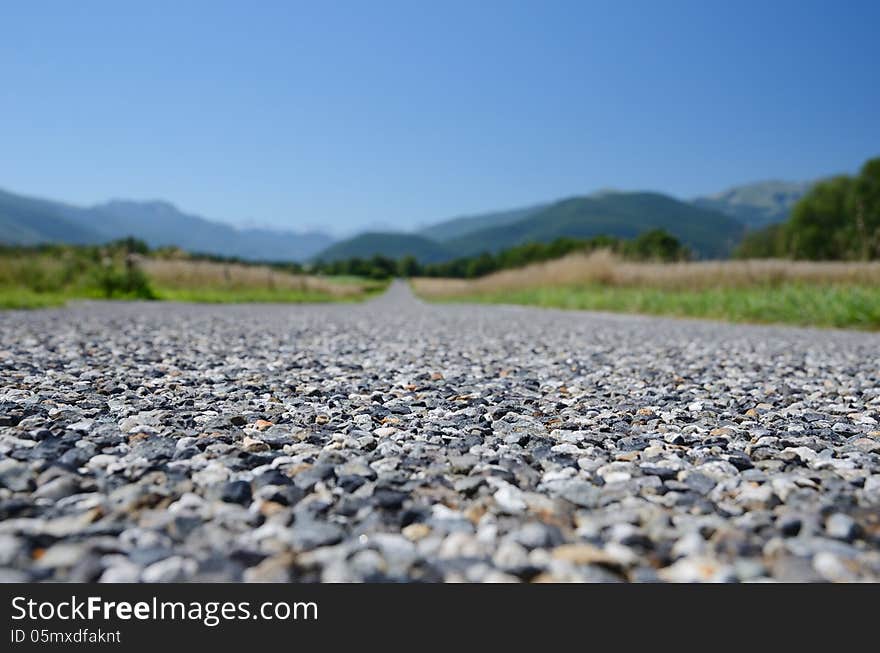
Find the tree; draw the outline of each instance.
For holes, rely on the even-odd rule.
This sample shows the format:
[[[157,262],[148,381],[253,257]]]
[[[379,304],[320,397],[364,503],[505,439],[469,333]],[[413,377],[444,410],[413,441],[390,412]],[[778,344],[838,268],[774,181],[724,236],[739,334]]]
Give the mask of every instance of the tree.
[[[777,258],[785,256],[785,224],[771,224],[764,228],[749,232],[734,252],[734,257],[742,259],[758,259]]]
[[[842,175],[819,182],[795,205],[787,222],[747,235],[735,254],[739,257],[787,256],[798,259],[817,260],[868,260],[880,258],[880,157],[866,161],[856,177]]]
[[[148,244],[144,241],[131,236],[129,236],[124,238],[113,241],[107,245],[112,249],[121,249],[128,253],[147,255],[150,251]]]
[[[368,263],[369,269],[367,276],[374,279],[386,279],[394,275],[397,267],[395,261],[387,257],[377,254],[372,257]]]
[[[624,244],[623,253],[628,256],[640,260],[650,260],[671,262],[689,258],[689,253],[686,247],[676,238],[662,229],[654,229],[642,233],[637,238]]]
[[[859,248],[858,253],[860,258],[865,260],[875,258],[880,258],[880,156],[866,162],[863,166],[853,185],[852,192],[853,196],[852,205],[855,228],[855,234]]]
[[[855,216],[853,197],[854,179],[848,176],[838,176],[815,185],[795,206],[785,229],[785,249],[790,256],[800,259],[825,260],[856,258],[857,223]]]
[[[398,275],[405,278],[409,278],[421,275],[421,267],[417,259],[412,255],[408,255],[398,261],[397,271]]]
[[[465,275],[469,278],[473,278],[483,276],[496,270],[497,266],[495,261],[491,254],[484,252],[475,258],[473,258],[468,262]]]

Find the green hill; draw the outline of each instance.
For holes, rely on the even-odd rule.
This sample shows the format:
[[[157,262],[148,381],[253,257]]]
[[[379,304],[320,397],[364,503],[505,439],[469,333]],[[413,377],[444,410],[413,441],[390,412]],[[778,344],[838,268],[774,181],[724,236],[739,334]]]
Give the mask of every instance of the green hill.
[[[473,232],[516,222],[525,219],[547,207],[546,203],[529,207],[475,215],[456,217],[424,228],[416,232],[420,235],[436,241],[443,241],[461,237]]]
[[[412,234],[384,232],[368,232],[336,243],[315,256],[314,259],[327,262],[355,258],[368,259],[376,255],[381,255],[395,260],[411,255],[423,263],[433,263],[448,260],[456,255],[441,244],[422,236]]]
[[[754,229],[786,221],[793,207],[808,191],[813,186],[812,182],[765,181],[735,187],[720,193],[694,199],[692,203],[699,207],[719,211],[737,219],[750,229]]]
[[[424,264],[443,262],[456,258],[471,256],[484,252],[496,252],[530,242],[550,242],[563,237],[586,239],[602,235],[630,239],[652,229],[664,229],[677,238],[701,258],[726,257],[742,238],[745,228],[740,222],[717,211],[702,208],[659,193],[606,191],[588,196],[572,198],[541,206],[450,220],[416,234],[370,232],[334,244],[316,256],[315,260],[332,261],[356,258],[366,259],[378,254],[395,260],[411,254]],[[424,234],[456,234],[439,242]],[[490,226],[473,230],[473,226],[481,224]]]
[[[447,248],[461,256],[471,255],[484,251],[494,252],[528,242],[548,242],[561,237],[586,238],[602,235],[631,239],[650,229],[664,229],[677,238],[701,258],[726,257],[743,236],[744,228],[740,222],[715,210],[704,209],[659,193],[643,192],[607,192],[585,197],[576,197],[557,202],[521,221],[475,232],[443,243]]]

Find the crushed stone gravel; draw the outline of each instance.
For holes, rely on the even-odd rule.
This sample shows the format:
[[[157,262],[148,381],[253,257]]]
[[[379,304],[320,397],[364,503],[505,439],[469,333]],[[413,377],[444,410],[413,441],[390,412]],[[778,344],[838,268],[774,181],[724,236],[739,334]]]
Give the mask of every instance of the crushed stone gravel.
[[[611,581],[880,581],[880,335],[864,333],[757,326],[499,306],[424,304],[398,281],[383,296],[361,305],[200,305],[145,303],[83,303],[60,309],[0,313],[0,581]]]

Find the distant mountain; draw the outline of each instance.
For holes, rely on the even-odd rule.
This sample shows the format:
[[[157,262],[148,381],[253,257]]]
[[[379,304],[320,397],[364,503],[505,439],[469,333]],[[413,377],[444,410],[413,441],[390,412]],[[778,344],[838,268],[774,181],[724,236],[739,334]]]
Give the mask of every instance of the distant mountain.
[[[457,217],[423,228],[416,233],[436,241],[450,240],[461,237],[473,232],[516,222],[524,219],[546,208],[549,204],[540,204],[534,206],[504,211]]]
[[[431,263],[445,261],[455,257],[455,254],[436,241],[415,234],[384,232],[367,232],[337,243],[317,254],[313,259],[328,262],[353,258],[368,259],[377,254],[396,259],[411,255],[423,263]]]
[[[258,260],[282,261],[307,259],[333,242],[333,238],[322,233],[297,233],[278,230],[249,228],[243,229],[182,212],[169,203],[160,201],[143,202],[116,200],[89,208],[83,208],[47,200],[31,198],[0,191],[0,243],[31,244],[58,242],[77,244],[95,244],[129,236],[143,240],[153,247],[172,245],[189,251]]]
[[[785,221],[794,205],[803,197],[813,184],[813,182],[764,181],[735,187],[720,193],[693,199],[693,204],[700,207],[719,211],[737,219],[751,229],[757,229],[768,225]]]
[[[332,243],[331,237],[321,233],[296,233],[278,230],[249,228],[241,229],[222,223],[208,220],[196,215],[184,213],[168,202],[160,201],[141,202],[124,200],[115,200],[93,207],[94,219],[103,233],[112,238],[116,238],[133,235],[144,240],[152,247],[175,245],[188,251],[238,257],[243,259],[280,261],[287,260],[305,260]]]
[[[474,232],[444,242],[443,246],[459,255],[471,255],[486,251],[493,252],[528,242],[547,242],[563,236],[585,238],[599,235],[632,238],[649,229],[662,228],[677,237],[700,257],[709,258],[727,256],[743,236],[744,228],[740,222],[718,211],[702,208],[659,193],[647,192],[604,192],[589,196],[569,198],[552,204],[520,221]]]

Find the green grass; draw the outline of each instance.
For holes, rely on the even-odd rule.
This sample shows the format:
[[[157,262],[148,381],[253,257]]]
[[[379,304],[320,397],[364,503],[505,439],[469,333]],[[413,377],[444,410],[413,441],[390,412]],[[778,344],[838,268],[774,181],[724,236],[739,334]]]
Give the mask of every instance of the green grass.
[[[852,328],[871,330],[880,329],[880,287],[867,286],[783,284],[778,286],[758,286],[743,288],[722,288],[690,291],[594,285],[574,287],[550,287],[449,298],[444,301],[520,304],[548,307],[718,319],[738,322],[791,324],[805,326]]]
[[[194,288],[181,289],[157,287],[153,288],[154,299],[162,301],[173,301],[197,303],[301,303],[352,302],[361,301],[382,292],[387,286],[387,282],[364,282],[364,293],[341,296],[321,292],[262,288],[240,289]],[[25,287],[15,286],[0,286],[0,309],[31,309],[61,306],[72,300],[83,299],[98,300],[107,298],[100,291],[92,288],[69,288],[56,291],[36,291]],[[354,284],[355,278],[340,280],[344,284]],[[140,299],[135,296],[120,296],[113,299]]]
[[[28,309],[61,306],[72,300],[103,300],[108,299],[105,293],[98,289],[90,287],[74,287],[45,291],[18,286],[0,286],[0,309]],[[124,300],[142,300],[147,298],[140,295],[129,293],[115,293],[111,299]],[[148,299],[155,299],[154,295]]]
[[[29,309],[50,307],[63,305],[69,297],[59,293],[36,292],[26,288],[9,287],[5,288],[0,288],[0,309]]]
[[[0,247],[0,309],[37,308],[62,305],[73,299],[130,299],[220,303],[282,302],[287,303],[360,301],[384,290],[389,282],[351,276],[327,277],[308,283],[288,283],[284,271],[270,271],[264,267],[255,275],[247,264],[197,266],[204,262],[196,259],[196,267],[190,266],[188,261],[172,262],[163,268],[161,258],[150,261],[160,266],[132,266],[127,258],[132,250],[130,242],[125,241],[98,247],[57,246],[23,247]],[[278,285],[267,285],[265,272],[269,272],[269,280],[277,275]]]
[[[356,295],[338,296],[326,293],[296,290],[257,288],[247,289],[236,289],[196,288],[176,289],[157,287],[155,290],[158,300],[200,303],[312,303],[360,301],[378,291],[372,288],[366,292]]]
[[[361,301],[381,291],[384,287],[377,288],[373,287],[363,293],[355,295],[338,296],[325,293],[290,290],[246,289],[242,290],[192,289],[155,289],[156,299],[162,301],[169,301],[218,304],[225,303],[306,303],[351,302]],[[83,299],[106,299],[98,293],[80,292],[37,292],[24,288],[0,288],[0,309],[31,309],[61,306],[72,300]],[[116,297],[113,299],[126,299],[123,297]]]
[[[390,281],[371,280],[360,276],[344,274],[328,276],[322,277],[335,284],[344,285],[356,285],[360,284],[371,287],[373,289],[383,290],[389,285]]]

